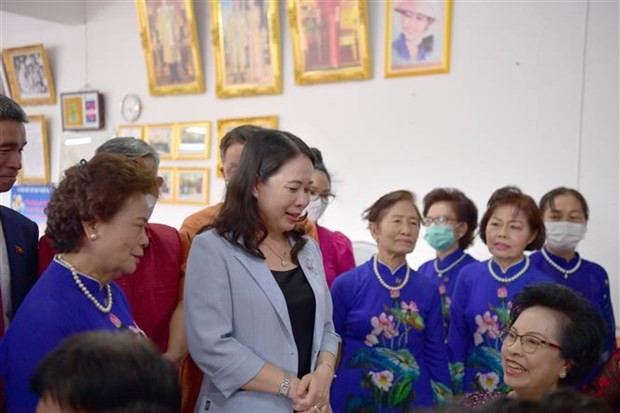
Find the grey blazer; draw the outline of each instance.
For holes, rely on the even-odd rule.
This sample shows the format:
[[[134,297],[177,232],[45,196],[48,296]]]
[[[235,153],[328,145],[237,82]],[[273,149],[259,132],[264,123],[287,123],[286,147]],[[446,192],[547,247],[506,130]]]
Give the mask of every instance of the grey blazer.
[[[293,412],[292,405],[289,399],[270,394],[241,390],[242,386],[256,376],[267,361],[296,375],[298,368],[298,356],[285,299],[271,272],[263,260],[249,255],[211,230],[194,237],[188,259],[185,283],[184,312],[190,355],[205,374],[195,412],[258,413]],[[314,240],[310,238],[297,257],[314,293],[316,305],[311,366],[314,370],[319,352],[324,350],[336,355],[340,338],[335,331],[332,319],[332,300],[326,283],[320,251]]]

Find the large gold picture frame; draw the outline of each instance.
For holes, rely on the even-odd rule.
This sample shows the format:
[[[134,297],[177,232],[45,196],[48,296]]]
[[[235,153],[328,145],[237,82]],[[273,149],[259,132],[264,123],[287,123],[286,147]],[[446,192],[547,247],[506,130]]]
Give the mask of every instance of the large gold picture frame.
[[[205,89],[196,24],[192,0],[136,0],[139,19],[141,40],[146,62],[149,84],[150,95],[160,95],[202,93]]]
[[[340,81],[369,79],[372,75],[369,44],[367,0],[287,0],[287,9],[292,38],[296,84],[309,84]]]
[[[46,117],[43,115],[31,115],[27,117],[29,122],[25,124],[27,144],[24,148],[22,155],[22,168],[19,172],[18,177],[19,184],[48,184],[50,181],[50,170],[49,147]]]
[[[280,36],[278,0],[211,0],[212,35],[216,66],[216,95],[223,98],[252,95],[279,94],[282,90]]]
[[[385,78],[431,74],[444,73],[449,73],[452,0],[387,0],[386,9]]]
[[[56,94],[53,79],[47,57],[43,44],[36,44],[27,46],[3,49],[2,54],[3,59],[8,78],[13,99],[21,105],[31,105],[56,104]]]
[[[216,176],[219,178],[223,178],[223,172],[221,155],[219,150],[220,142],[225,134],[236,127],[247,124],[259,126],[265,128],[274,129],[278,128],[278,115],[270,115],[268,116],[239,118],[221,119],[217,121],[217,134],[218,138],[217,151],[217,157]]]

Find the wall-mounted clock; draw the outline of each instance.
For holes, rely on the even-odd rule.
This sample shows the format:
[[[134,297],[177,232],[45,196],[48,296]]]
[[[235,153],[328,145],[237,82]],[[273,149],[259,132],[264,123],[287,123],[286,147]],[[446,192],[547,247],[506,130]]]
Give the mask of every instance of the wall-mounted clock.
[[[139,117],[141,113],[142,107],[141,101],[137,95],[133,94],[128,94],[123,97],[121,104],[121,114],[123,118],[127,121],[136,121]]]

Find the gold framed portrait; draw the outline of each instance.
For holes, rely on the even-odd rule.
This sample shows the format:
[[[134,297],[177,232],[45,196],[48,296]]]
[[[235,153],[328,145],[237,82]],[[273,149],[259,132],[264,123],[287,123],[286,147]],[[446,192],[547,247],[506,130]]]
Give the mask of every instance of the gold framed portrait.
[[[162,167],[158,169],[158,174],[162,179],[162,184],[160,188],[159,193],[158,202],[171,203],[175,201],[175,184],[176,168]]]
[[[140,32],[146,63],[149,82],[149,90],[152,95],[159,95],[201,93],[205,91],[199,43],[192,0],[136,0],[140,26]]]
[[[174,149],[174,124],[170,123],[168,124],[157,124],[145,125],[144,128],[143,140],[156,150],[161,159],[171,159],[175,156]]]
[[[385,78],[442,73],[449,73],[452,0],[387,0],[386,4],[385,63]]]
[[[292,40],[296,84],[306,84],[369,79],[372,75],[369,44],[367,0],[287,0],[287,7]]]
[[[31,105],[56,104],[56,94],[53,79],[45,50],[43,44],[36,44],[27,46],[3,49],[2,55],[13,99],[21,105]]]
[[[50,170],[49,147],[46,117],[43,115],[30,115],[28,118],[28,123],[24,124],[28,143],[24,148],[22,155],[22,168],[18,174],[18,183],[23,184],[48,184],[50,181]]]
[[[116,129],[116,137],[132,137],[143,141],[143,129],[144,129],[142,125],[118,125]]]
[[[208,204],[209,196],[209,168],[177,168],[176,170],[175,199],[176,203],[204,204],[204,205]]]
[[[239,118],[221,119],[217,121],[217,134],[218,138],[217,145],[217,157],[216,176],[219,178],[223,178],[221,153],[219,152],[220,143],[225,134],[237,127],[242,125],[249,124],[265,128],[274,129],[278,128],[278,115],[270,115],[268,116]]]
[[[175,157],[175,159],[208,159],[210,154],[211,130],[211,122],[206,121],[204,122],[194,122],[180,123],[176,124]]]

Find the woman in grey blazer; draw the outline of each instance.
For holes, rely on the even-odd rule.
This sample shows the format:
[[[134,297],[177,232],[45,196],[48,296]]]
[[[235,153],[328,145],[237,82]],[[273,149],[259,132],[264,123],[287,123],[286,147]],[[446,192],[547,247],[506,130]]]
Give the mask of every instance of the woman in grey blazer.
[[[335,332],[332,320],[332,303],[325,279],[320,252],[316,244],[295,230],[296,225],[308,203],[314,159],[312,152],[303,141],[290,133],[267,129],[256,132],[246,144],[237,170],[229,182],[223,206],[211,229],[194,238],[188,259],[184,302],[189,348],[192,357],[205,374],[195,412],[258,413],[298,412],[315,413],[329,413],[329,389],[333,378],[337,351],[340,338]]]

